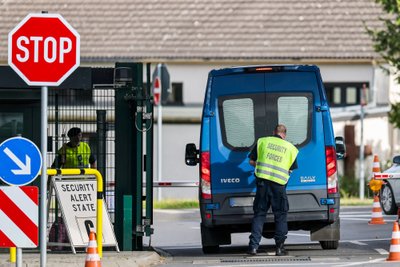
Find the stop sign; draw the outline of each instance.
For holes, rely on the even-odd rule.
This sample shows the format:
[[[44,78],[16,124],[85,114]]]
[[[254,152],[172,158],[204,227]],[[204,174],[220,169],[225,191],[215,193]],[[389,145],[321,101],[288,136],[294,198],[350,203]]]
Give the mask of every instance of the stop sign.
[[[8,63],[28,85],[45,86],[58,86],[80,65],[80,36],[72,26],[59,14],[29,14],[8,34]]]

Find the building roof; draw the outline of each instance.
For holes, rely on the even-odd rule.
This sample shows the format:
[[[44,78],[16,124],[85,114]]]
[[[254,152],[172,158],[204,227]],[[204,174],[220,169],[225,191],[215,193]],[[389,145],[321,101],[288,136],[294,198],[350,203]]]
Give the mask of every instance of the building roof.
[[[185,62],[206,61],[221,61],[244,60],[248,61],[267,60],[273,61],[286,60],[320,60],[335,61],[354,60],[369,61],[379,56],[373,51],[371,39],[366,33],[364,23],[374,28],[380,25],[378,17],[383,14],[381,7],[371,0],[235,0],[68,0],[0,0],[0,62],[7,62],[7,35],[27,14],[45,11],[61,14],[81,35],[81,54],[82,62],[112,62],[117,60],[166,61],[181,61]]]

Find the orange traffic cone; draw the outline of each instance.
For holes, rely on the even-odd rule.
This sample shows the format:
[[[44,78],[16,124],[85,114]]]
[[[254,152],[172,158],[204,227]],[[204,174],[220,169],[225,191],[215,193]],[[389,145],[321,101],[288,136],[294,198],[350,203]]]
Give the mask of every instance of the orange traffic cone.
[[[372,177],[368,184],[369,188],[372,190],[374,194],[378,195],[378,200],[379,198],[379,192],[381,188],[384,183],[382,180],[378,180],[374,178],[374,174],[376,173],[380,173],[381,172],[379,160],[378,155],[375,154],[374,156],[372,168]]]
[[[89,241],[87,249],[87,254],[85,263],[85,267],[101,267],[101,265],[100,258],[98,253],[96,239],[95,232],[93,231],[91,231],[89,237]]]
[[[390,247],[389,256],[386,260],[389,261],[400,261],[400,236],[399,225],[397,221],[395,221],[393,227],[391,243]]]
[[[369,220],[369,224],[385,224],[385,222],[382,215],[382,210],[379,203],[379,199],[377,195],[374,195],[374,199],[372,213],[372,217],[370,221]]]
[[[375,154],[374,156],[372,168],[372,173],[379,173],[381,172],[379,160],[378,155]]]

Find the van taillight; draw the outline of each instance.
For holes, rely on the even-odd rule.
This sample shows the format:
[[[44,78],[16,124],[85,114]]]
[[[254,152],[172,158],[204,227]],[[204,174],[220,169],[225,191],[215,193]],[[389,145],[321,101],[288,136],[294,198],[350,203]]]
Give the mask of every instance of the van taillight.
[[[325,148],[326,156],[326,171],[327,175],[328,193],[337,193],[338,191],[338,186],[337,169],[337,165],[335,148],[332,146],[328,146]]]
[[[200,157],[201,157],[200,165],[201,175],[200,173],[201,181],[201,195],[203,199],[211,199],[211,185],[210,180],[211,182],[210,175],[210,153],[208,152],[202,152]]]

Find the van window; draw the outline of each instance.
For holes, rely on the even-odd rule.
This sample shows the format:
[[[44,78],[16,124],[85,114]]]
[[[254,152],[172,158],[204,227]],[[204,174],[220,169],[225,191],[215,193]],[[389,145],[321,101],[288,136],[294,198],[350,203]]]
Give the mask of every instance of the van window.
[[[254,131],[254,107],[253,100],[249,98],[237,98],[235,99],[228,99],[223,101],[222,105],[223,117],[225,129],[225,133],[226,141],[230,146],[235,147],[249,147],[253,145],[255,136]]]
[[[288,129],[287,136],[287,140],[299,147],[308,143],[311,137],[311,131],[312,107],[313,99],[311,93],[257,93],[253,94],[224,96],[219,98],[218,102],[222,141],[225,146],[233,150],[240,151],[249,151],[259,137],[271,135],[275,127],[279,123],[284,124]]]
[[[308,98],[301,96],[282,96],[278,98],[277,109],[278,107],[278,120],[280,124],[289,125],[287,132],[287,140],[295,145],[303,143],[307,138],[309,117],[309,105]]]

